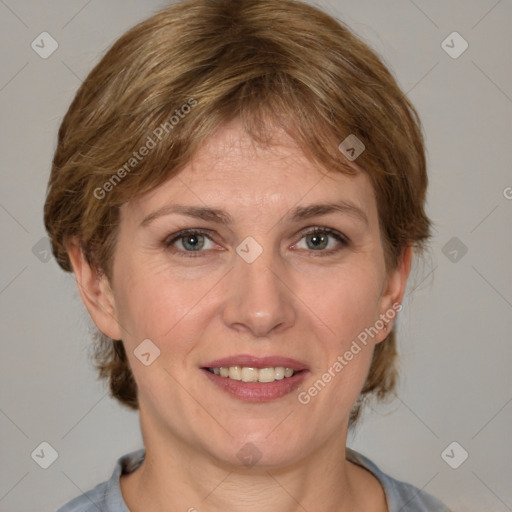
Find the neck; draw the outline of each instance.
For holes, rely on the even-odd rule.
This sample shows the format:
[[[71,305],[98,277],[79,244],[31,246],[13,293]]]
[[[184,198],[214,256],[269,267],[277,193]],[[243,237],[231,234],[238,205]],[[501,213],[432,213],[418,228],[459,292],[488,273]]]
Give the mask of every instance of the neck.
[[[180,510],[192,512],[219,512],[227,510],[243,510],[247,512],[258,512],[269,509],[278,512],[292,512],[314,510],[329,512],[339,512],[364,510],[368,503],[366,499],[362,502],[358,484],[366,471],[353,465],[345,460],[346,430],[334,439],[328,440],[305,457],[290,464],[261,467],[257,466],[247,467],[220,462],[207,453],[167,434],[161,437],[154,431],[150,432],[143,428],[146,451],[146,458],[140,467],[132,473],[121,478],[121,492],[131,512],[148,512],[164,510]]]

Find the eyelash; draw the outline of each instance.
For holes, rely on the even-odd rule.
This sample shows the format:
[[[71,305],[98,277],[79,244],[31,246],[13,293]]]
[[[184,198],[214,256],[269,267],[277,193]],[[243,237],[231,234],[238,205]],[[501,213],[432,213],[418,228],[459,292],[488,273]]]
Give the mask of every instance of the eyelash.
[[[174,243],[188,236],[195,235],[204,236],[213,242],[211,239],[209,231],[198,229],[186,229],[168,236],[161,242],[165,248],[173,253],[179,254],[185,257],[189,257],[193,258],[198,257],[202,257],[201,253],[207,252],[205,251],[189,251],[177,249],[172,247]],[[350,240],[344,235],[332,229],[316,226],[314,227],[302,232],[299,241],[307,235],[316,234],[325,234],[331,236],[337,240],[342,245],[340,247],[326,251],[324,250],[319,250],[318,253],[313,255],[315,257],[323,257],[333,255],[350,245]],[[314,253],[318,251],[308,250],[308,252]]]

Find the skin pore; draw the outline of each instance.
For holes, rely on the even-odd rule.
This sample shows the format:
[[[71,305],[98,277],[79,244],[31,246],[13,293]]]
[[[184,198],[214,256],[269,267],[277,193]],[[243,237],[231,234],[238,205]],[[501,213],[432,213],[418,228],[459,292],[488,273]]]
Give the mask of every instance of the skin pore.
[[[355,176],[321,172],[285,133],[276,129],[272,147],[257,146],[235,121],[218,130],[179,174],[149,193],[122,206],[111,281],[88,266],[75,242],[68,245],[81,296],[98,328],[112,339],[122,339],[139,389],[141,428],[147,457],[139,469],[120,478],[122,495],[131,512],[166,510],[212,512],[229,510],[290,512],[321,510],[325,512],[387,511],[383,489],[371,472],[344,460],[349,414],[364,384],[375,344],[384,340],[389,330],[381,330],[307,405],[298,401],[298,393],[308,389],[348,348],[357,335],[402,300],[410,268],[412,249],[408,248],[397,270],[386,272],[375,197],[368,177],[362,171]],[[202,369],[210,360],[239,355],[292,357],[308,366],[301,387],[275,400],[257,403],[237,399],[211,383]],[[160,356],[146,367],[133,353],[144,339],[149,339],[160,349]],[[230,223],[204,213],[201,218],[169,211],[177,205],[223,210]],[[328,213],[292,218],[295,209],[319,203],[344,204]],[[263,252],[249,264],[235,250],[248,237],[253,237]],[[255,446],[261,457],[253,467],[245,467],[237,454],[245,446]],[[201,233],[178,233],[186,229]]]

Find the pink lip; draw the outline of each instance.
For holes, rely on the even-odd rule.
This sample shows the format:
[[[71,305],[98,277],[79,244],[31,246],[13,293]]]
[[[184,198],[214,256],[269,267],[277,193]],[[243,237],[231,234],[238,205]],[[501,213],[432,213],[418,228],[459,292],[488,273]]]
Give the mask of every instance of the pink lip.
[[[235,366],[242,366],[254,368],[258,368],[275,367],[280,366],[290,368],[296,371],[306,370],[309,368],[306,364],[291,358],[277,356],[257,357],[245,354],[241,354],[212,361],[202,365],[202,368],[215,368]]]
[[[265,383],[253,382],[247,383],[216,375],[204,368],[200,370],[212,383],[233,397],[246,402],[268,402],[285,396],[297,389],[309,372],[306,370],[295,374],[291,377],[269,383]],[[264,363],[268,366],[275,366],[272,364]],[[284,361],[280,357],[279,361]],[[276,366],[284,366],[280,364]],[[229,366],[236,366],[234,364]]]

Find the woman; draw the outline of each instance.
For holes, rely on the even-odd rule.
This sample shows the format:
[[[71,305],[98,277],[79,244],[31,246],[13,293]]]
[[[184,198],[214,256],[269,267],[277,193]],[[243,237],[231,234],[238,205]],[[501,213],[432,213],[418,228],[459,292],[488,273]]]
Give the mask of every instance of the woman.
[[[60,511],[264,511],[443,511],[447,508],[433,496],[384,474],[372,461],[345,446],[349,427],[354,427],[364,403],[371,397],[384,398],[394,391],[396,378],[394,320],[400,308],[414,252],[420,253],[429,237],[430,222],[424,210],[427,181],[423,142],[417,114],[377,56],[339,22],[307,4],[286,0],[190,0],[165,9],[124,34],[86,78],[61,124],[45,207],[45,222],[57,260],[64,270],[74,272],[81,297],[100,332],[96,355],[101,376],[109,380],[112,395],[129,407],[139,410],[144,449],[120,458],[111,479],[62,507]]]

